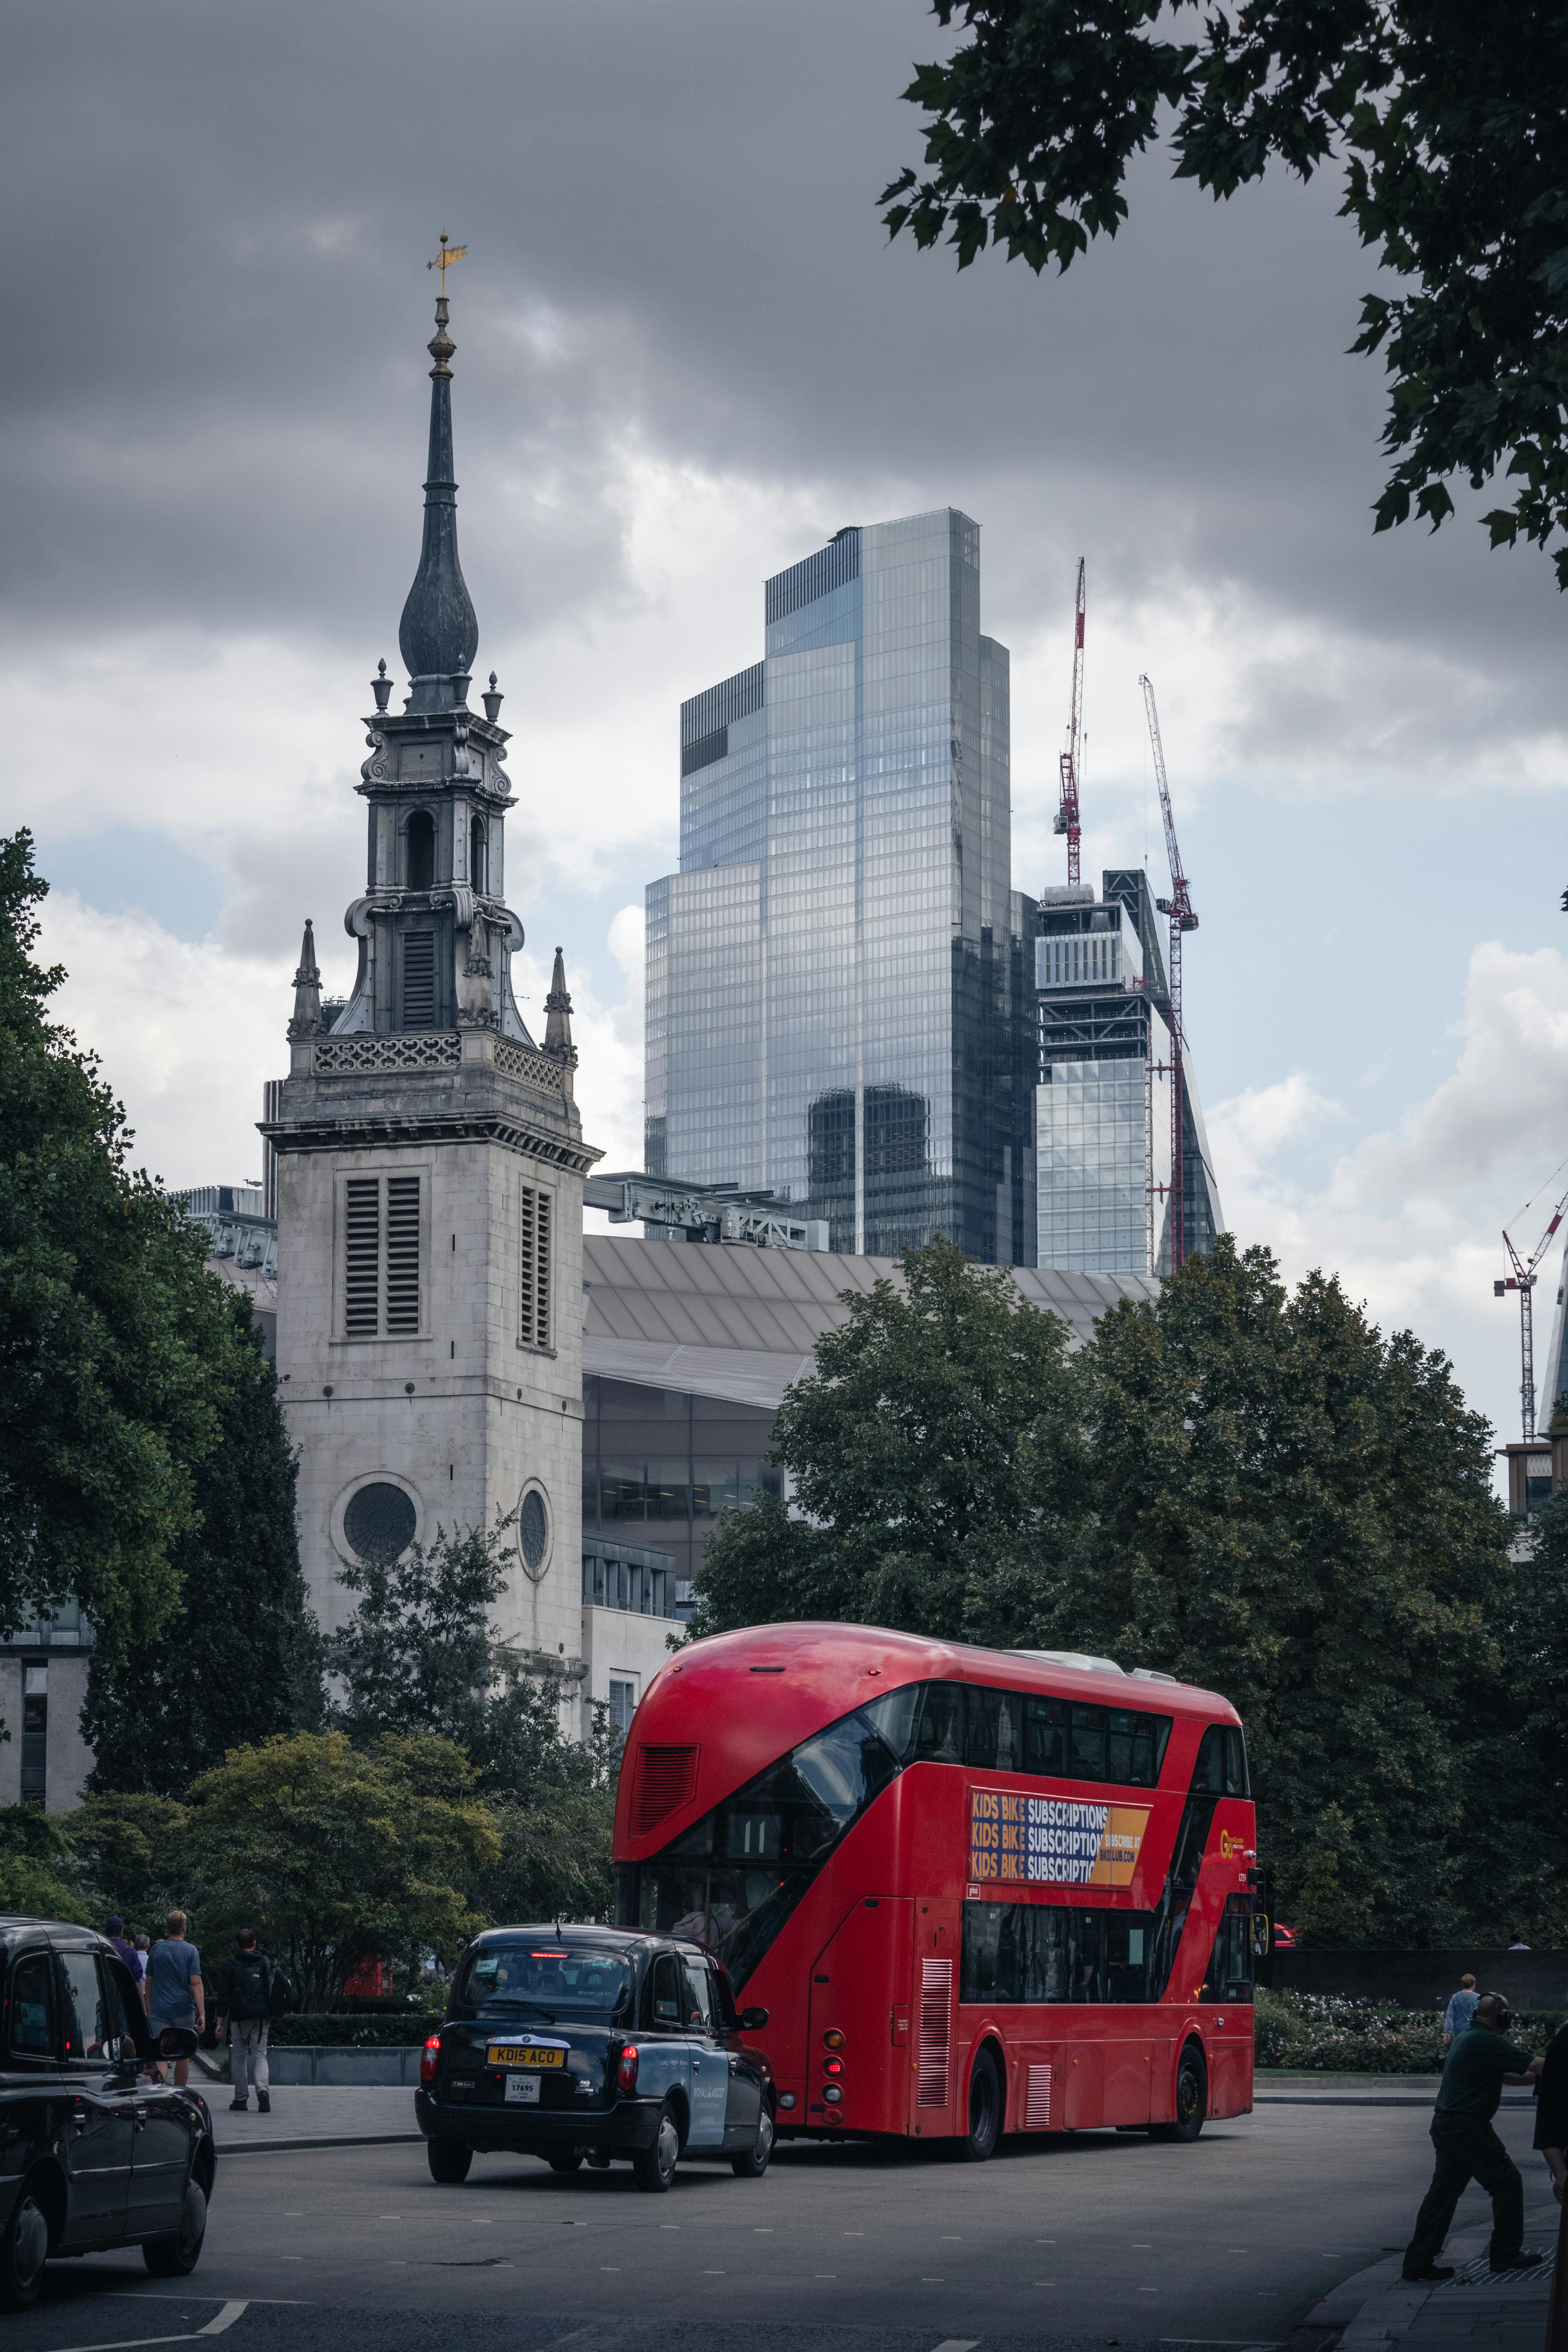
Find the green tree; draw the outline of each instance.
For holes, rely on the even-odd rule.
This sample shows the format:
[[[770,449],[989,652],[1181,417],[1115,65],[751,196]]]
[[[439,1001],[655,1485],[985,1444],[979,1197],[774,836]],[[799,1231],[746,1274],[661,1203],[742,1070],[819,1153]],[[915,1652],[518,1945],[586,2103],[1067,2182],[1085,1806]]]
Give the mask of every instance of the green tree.
[[[262,1353],[247,1294],[230,1290],[224,1305],[235,1337],[236,1383],[219,1406],[219,1442],[195,1473],[195,1519],[173,1549],[182,1600],[159,1638],[120,1654],[93,1654],[82,1727],[96,1753],[92,1789],[182,1795],[197,1773],[220,1762],[230,1748],[256,1743],[279,1731],[320,1728],[322,1717],[321,1646],[300,1565],[295,1513],[296,1466],[278,1402],[276,1375]]]
[[[341,1993],[345,1979],[363,1960],[385,1958],[412,1969],[431,1949],[447,1962],[483,1922],[465,1891],[480,1883],[500,1859],[500,1841],[493,1817],[475,1795],[475,1770],[453,1743],[439,1738],[382,1737],[370,1750],[355,1749],[342,1731],[286,1734],[231,1753],[224,1764],[200,1776],[191,1789],[187,1842],[195,1911],[213,1948],[247,1923],[258,1929],[291,1978],[300,2008],[321,2008]]]
[[[174,1612],[180,1592],[174,1548],[195,1520],[195,1467],[217,1442],[221,1401],[236,1377],[239,1349],[219,1284],[204,1270],[205,1239],[158,1185],[125,1165],[131,1137],[122,1111],[69,1033],[47,1018],[47,1004],[64,975],[32,961],[45,884],[33,871],[31,837],[25,830],[0,842],[0,1624],[9,1631],[74,1594],[109,1650],[153,1638]]]
[[[507,1585],[509,1519],[489,1530],[458,1528],[392,1559],[359,1563],[341,1578],[361,1598],[351,1619],[328,1643],[328,1664],[342,1680],[344,1696],[334,1718],[358,1747],[393,1735],[430,1734],[460,1747],[476,1768],[476,1792],[490,1806],[500,1841],[498,1858],[469,1888],[474,1904],[492,1919],[608,1917],[612,1897],[610,1845],[620,1744],[601,1705],[585,1743],[565,1738],[561,1728],[562,1685],[528,1674],[493,1633],[489,1612]]]
[[[163,1918],[171,1908],[193,1908],[186,1806],[170,1797],[155,1793],[100,1791],[90,1794],[62,1823],[70,1848],[70,1875],[98,1919],[113,1912],[125,1918],[129,1933],[162,1934]]]
[[[941,25],[963,24],[969,35],[944,63],[921,66],[903,96],[926,111],[925,174],[907,168],[881,196],[888,229],[931,247],[947,231],[963,268],[991,242],[1036,270],[1068,268],[1096,235],[1114,235],[1129,210],[1123,189],[1130,161],[1171,126],[1177,173],[1226,198],[1276,162],[1303,179],[1333,159],[1344,175],[1342,211],[1401,289],[1364,298],[1357,352],[1383,352],[1391,383],[1384,444],[1394,463],[1373,511],[1380,531],[1417,513],[1436,528],[1454,508],[1446,479],[1458,472],[1479,490],[1500,469],[1519,486],[1511,503],[1484,516],[1494,545],[1568,533],[1568,6],[1437,0],[1255,0],[1237,16],[1161,0],[932,0]],[[1191,7],[1195,41],[1163,37]],[[1552,550],[1560,585],[1568,587],[1568,544]]]
[[[69,1840],[59,1820],[27,1803],[0,1809],[0,1912],[54,1918],[88,1925],[89,1906],[69,1878]]]
[[[1097,1507],[1075,1556],[1041,1582],[1033,1635],[1040,1646],[1076,1647],[1172,1672],[1229,1696],[1246,1721],[1258,1801],[1260,1847],[1275,1871],[1280,1915],[1325,1942],[1432,1946],[1498,1925],[1476,1901],[1475,1863],[1499,1845],[1500,1824],[1477,1800],[1477,1773],[1495,1769],[1510,1715],[1508,1659],[1500,1633],[1515,1597],[1506,1516],[1492,1496],[1489,1427],[1465,1405],[1447,1360],[1404,1332],[1384,1339],[1332,1279],[1312,1273],[1288,1297],[1270,1253],[1221,1238],[1211,1256],[1191,1260],[1152,1305],[1121,1304],[1102,1319],[1086,1361]]]
[[[903,1286],[882,1278],[866,1294],[845,1293],[847,1321],[818,1341],[816,1373],[788,1391],[774,1424],[773,1454],[793,1478],[792,1507],[768,1496],[745,1510],[726,1512],[710,1540],[697,1586],[696,1636],[775,1619],[839,1619],[888,1624],[942,1636],[1002,1639],[1031,1612],[1032,1576],[1069,1545],[1087,1499],[1081,1380],[1068,1352],[1069,1329],[1058,1318],[1022,1303],[1006,1270],[969,1266],[955,1244],[942,1239],[902,1255]]]

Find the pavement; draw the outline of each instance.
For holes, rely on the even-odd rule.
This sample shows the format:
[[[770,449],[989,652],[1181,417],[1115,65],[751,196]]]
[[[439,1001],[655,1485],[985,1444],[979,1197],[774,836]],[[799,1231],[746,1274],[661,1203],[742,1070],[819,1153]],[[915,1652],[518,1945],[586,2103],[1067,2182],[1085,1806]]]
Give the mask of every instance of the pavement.
[[[737,2181],[725,2167],[684,2163],[668,2197],[639,2194],[626,2168],[560,2177],[528,2158],[479,2157],[463,2187],[437,2187],[411,2128],[409,2093],[300,2089],[280,2095],[270,2117],[217,2116],[222,2158],[201,2269],[188,2281],[152,2281],[132,2253],[52,2264],[38,2309],[5,2324],[9,2352],[93,2352],[225,2336],[230,2352],[1541,2352],[1547,2283],[1542,2275],[1502,2289],[1486,2277],[1430,2292],[1399,2286],[1399,2256],[1431,2169],[1425,2116],[1364,2100],[1356,2115],[1325,2101],[1263,2105],[1251,2116],[1208,2126],[1194,2147],[1165,2147],[1140,2135],[1094,2132],[1011,2141],[984,2168],[957,2162],[939,2147],[796,2143],[782,2148],[763,2182]],[[1552,2243],[1556,2212],[1525,2114],[1506,2114],[1499,2127],[1526,2173],[1534,2243]],[[1461,2203],[1453,2248],[1479,2254],[1489,2208],[1473,2189]]]

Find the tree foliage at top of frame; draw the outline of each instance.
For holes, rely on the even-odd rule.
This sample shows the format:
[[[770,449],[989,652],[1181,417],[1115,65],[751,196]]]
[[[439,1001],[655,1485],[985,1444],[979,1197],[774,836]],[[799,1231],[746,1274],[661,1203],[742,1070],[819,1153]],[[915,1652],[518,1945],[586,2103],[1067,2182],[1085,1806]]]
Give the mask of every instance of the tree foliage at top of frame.
[[[963,268],[991,244],[1036,270],[1066,267],[1129,216],[1124,184],[1131,159],[1171,127],[1176,173],[1226,198],[1277,162],[1304,180],[1330,163],[1343,173],[1343,212],[1397,285],[1364,297],[1355,352],[1383,354],[1390,382],[1384,444],[1392,464],[1373,512],[1378,531],[1417,516],[1436,529],[1455,509],[1447,481],[1458,474],[1479,490],[1500,473],[1514,496],[1482,517],[1494,547],[1524,539],[1551,551],[1561,587],[1568,588],[1568,5],[1501,0],[1252,0],[1235,16],[1215,9],[1185,41],[1152,29],[1189,12],[1152,0],[932,0],[937,19],[969,34],[945,62],[920,66],[903,96],[926,112],[924,173],[907,167],[880,197],[888,229],[930,247],[947,236]]]

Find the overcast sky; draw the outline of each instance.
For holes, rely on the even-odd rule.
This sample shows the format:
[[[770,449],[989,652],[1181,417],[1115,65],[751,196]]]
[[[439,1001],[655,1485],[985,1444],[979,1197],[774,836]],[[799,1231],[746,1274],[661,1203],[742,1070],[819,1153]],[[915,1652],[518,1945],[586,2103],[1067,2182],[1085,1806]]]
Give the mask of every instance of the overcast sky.
[[[63,1004],[131,1108],[144,1160],[175,1185],[254,1177],[260,1082],[280,1071],[301,919],[313,915],[330,981],[353,971],[340,913],[362,884],[361,715],[377,657],[396,667],[396,623],[417,555],[436,232],[470,247],[451,282],[461,556],[514,739],[508,885],[526,924],[532,1015],[560,940],[578,1007],[587,1129],[615,1167],[641,1160],[641,889],[676,862],[679,699],[760,656],[763,578],[848,523],[955,503],[982,524],[984,626],[1013,649],[1016,881],[1064,878],[1051,826],[1075,558],[1089,570],[1086,869],[1163,855],[1135,681],[1152,674],[1201,930],[1187,947],[1189,1028],[1230,1224],[1278,1249],[1289,1272],[1333,1267],[1378,1316],[1450,1349],[1472,1401],[1517,1433],[1517,1319],[1491,1297],[1502,1224],[1568,1155],[1563,651],[1568,608],[1537,554],[1490,555],[1472,521],[1372,537],[1384,394],[1378,363],[1345,356],[1371,271],[1325,183],[1268,184],[1221,208],[1151,162],[1134,176],[1131,226],[1059,280],[888,247],[874,198],[918,146],[918,118],[897,93],[943,37],[914,0],[512,0],[445,5],[60,1],[8,11],[7,191],[3,683],[8,722],[0,824],[30,824],[50,881],[47,944],[71,970]]]

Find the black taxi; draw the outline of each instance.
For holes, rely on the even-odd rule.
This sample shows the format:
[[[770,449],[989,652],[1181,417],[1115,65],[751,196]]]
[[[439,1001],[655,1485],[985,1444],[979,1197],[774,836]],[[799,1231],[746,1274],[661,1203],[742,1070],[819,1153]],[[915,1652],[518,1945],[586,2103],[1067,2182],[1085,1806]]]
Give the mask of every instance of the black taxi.
[[[139,1990],[119,1955],[105,1938],[72,1924],[0,1915],[0,2310],[25,2310],[37,2299],[47,2260],[140,2243],[148,2270],[157,2276],[188,2275],[200,2258],[216,2164],[210,2114],[198,2094],[164,2085],[146,2071],[155,2053]]]
[[[462,2182],[476,2150],[536,2154],[560,2173],[629,2159],[639,2189],[667,2190],[680,2156],[727,2159],[739,2178],[761,2179],[773,2147],[775,2095],[768,2062],[742,2037],[766,2025],[765,2010],[738,2011],[724,1968],[696,1944],[604,1927],[548,1925],[494,1927],[468,1946],[454,1979],[446,2021],[423,2051],[416,2112],[437,2182]]]

